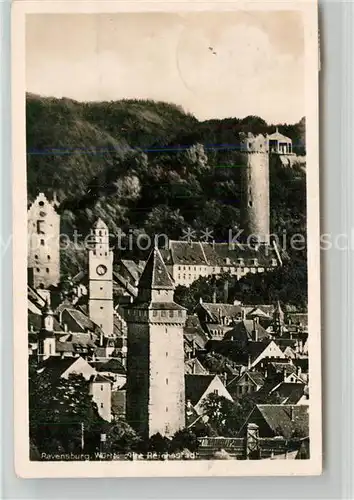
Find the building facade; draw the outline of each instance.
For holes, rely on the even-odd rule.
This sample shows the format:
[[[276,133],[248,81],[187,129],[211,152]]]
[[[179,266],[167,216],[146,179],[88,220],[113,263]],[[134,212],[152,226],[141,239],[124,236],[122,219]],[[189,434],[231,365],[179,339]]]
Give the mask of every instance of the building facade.
[[[60,280],[60,216],[57,212],[58,203],[56,199],[49,201],[43,193],[40,193],[28,209],[28,281],[31,286],[36,289],[41,288],[47,288],[53,285],[57,285]]]
[[[109,248],[109,232],[105,223],[100,219],[98,219],[91,230],[91,248],[89,251],[89,316],[91,320],[101,328],[106,336],[112,336],[114,328],[113,288],[113,253]]]
[[[126,311],[126,319],[128,326],[127,383],[126,403],[127,420],[133,428],[146,438],[158,433],[168,437],[184,427],[185,423],[184,341],[183,330],[186,320],[186,310],[173,301],[174,285],[158,249],[154,248],[148,259],[138,285],[138,294],[133,304],[129,305]]]

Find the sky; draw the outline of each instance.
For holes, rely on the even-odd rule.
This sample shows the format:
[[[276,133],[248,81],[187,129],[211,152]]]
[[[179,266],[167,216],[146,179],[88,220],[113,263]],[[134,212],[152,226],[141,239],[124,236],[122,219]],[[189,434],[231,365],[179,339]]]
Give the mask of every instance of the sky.
[[[81,101],[107,101],[125,98],[145,98],[175,103],[201,120],[213,118],[260,116],[269,123],[295,123],[305,114],[304,75],[304,37],[301,12],[244,12],[160,13],[76,14],[27,14],[26,31],[26,91],[44,96],[65,97]]]

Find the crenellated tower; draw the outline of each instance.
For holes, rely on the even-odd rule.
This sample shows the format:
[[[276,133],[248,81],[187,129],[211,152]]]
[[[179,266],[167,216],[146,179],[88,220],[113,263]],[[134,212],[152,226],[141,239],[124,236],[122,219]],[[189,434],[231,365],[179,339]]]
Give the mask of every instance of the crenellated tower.
[[[45,197],[44,193],[40,193],[28,209],[28,283],[35,288],[48,288],[53,285],[57,285],[60,280],[60,216],[56,210],[58,204],[56,198],[51,202]]]
[[[261,134],[254,136],[251,132],[246,135],[241,135],[241,152],[243,160],[243,167],[241,171],[241,212],[242,228],[246,237],[253,236],[260,243],[269,243],[270,227],[270,205],[269,182],[269,143],[267,138]]]
[[[169,274],[158,249],[154,248],[147,261],[138,286],[138,294],[132,305],[126,311],[126,320],[128,325],[127,380],[127,391],[126,395],[127,407],[127,420],[133,428],[143,436],[148,437],[158,433],[168,437],[184,427],[185,423],[184,345],[183,330],[186,319],[186,310],[173,301],[174,289],[174,284]]]

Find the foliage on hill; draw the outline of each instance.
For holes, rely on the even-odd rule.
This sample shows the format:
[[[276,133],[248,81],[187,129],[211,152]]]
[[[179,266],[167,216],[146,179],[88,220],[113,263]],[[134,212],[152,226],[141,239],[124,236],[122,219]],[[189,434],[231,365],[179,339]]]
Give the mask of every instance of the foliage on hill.
[[[96,217],[103,217],[114,236],[121,230],[127,237],[121,241],[125,246],[131,234],[147,233],[152,237],[163,232],[170,238],[178,239],[189,226],[196,231],[211,227],[216,241],[226,241],[230,230],[240,225],[240,169],[239,132],[270,133],[275,129],[259,117],[231,118],[201,122],[174,104],[144,100],[125,100],[114,102],[82,103],[68,99],[45,98],[27,94],[27,137],[28,167],[27,171],[29,202],[41,190],[50,196],[55,190],[61,202],[60,209],[62,224],[61,232],[72,238],[75,229],[84,239]],[[273,232],[305,232],[306,223],[305,206],[305,173],[300,169],[275,167],[271,167],[271,220]],[[295,150],[304,151],[304,119],[294,125],[278,124],[280,131],[292,138]],[[70,244],[62,263],[63,274],[75,274],[86,260]]]

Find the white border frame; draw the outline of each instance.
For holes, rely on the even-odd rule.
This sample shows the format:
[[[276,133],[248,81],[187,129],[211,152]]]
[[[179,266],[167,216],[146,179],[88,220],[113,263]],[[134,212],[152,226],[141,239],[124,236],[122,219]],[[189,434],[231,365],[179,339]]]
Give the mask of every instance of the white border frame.
[[[298,2],[291,0],[223,2],[205,2],[187,3],[183,2],[107,1],[103,0],[97,1],[28,1],[20,0],[12,4],[12,135],[13,169],[13,209],[13,287],[14,333],[14,402],[15,458],[16,473],[21,477],[155,477],[220,476],[262,476],[319,475],[322,470],[321,361],[320,291],[319,164],[318,101],[318,64],[317,0],[305,0]],[[300,10],[304,13],[305,35],[305,62],[307,165],[308,256],[309,305],[309,332],[310,396],[310,460],[236,461],[140,462],[37,462],[29,461],[28,410],[28,357],[27,342],[24,338],[27,332],[27,299],[26,295],[27,271],[27,211],[25,117],[25,16],[32,13],[87,13],[147,12],[160,11],[168,12],[213,10],[224,11],[243,9],[278,10]]]

